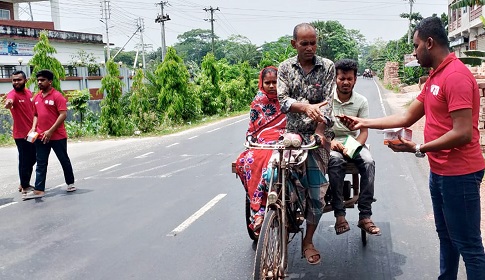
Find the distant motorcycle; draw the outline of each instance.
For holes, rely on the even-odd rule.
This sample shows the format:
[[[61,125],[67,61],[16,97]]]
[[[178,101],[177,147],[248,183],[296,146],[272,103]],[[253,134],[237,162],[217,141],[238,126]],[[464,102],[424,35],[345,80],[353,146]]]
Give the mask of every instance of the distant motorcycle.
[[[365,78],[369,78],[372,79],[373,77],[372,71],[369,69],[365,69],[363,73],[363,77]]]

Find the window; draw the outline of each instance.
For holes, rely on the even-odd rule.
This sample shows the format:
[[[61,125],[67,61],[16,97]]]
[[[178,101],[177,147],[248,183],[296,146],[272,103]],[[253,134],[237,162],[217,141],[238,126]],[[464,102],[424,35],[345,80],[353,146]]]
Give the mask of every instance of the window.
[[[0,19],[6,20],[10,20],[10,12],[9,10],[1,9],[0,10]]]

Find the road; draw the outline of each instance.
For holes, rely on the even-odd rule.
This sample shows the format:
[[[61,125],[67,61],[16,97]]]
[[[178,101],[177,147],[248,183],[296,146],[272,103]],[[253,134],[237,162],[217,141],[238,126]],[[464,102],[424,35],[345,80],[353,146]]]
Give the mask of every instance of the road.
[[[173,135],[161,137],[87,142],[69,142],[68,147],[77,182],[78,191],[69,195],[64,190],[62,173],[56,158],[52,155],[47,177],[47,195],[41,199],[22,201],[17,191],[16,152],[14,147],[0,148],[0,279],[165,279],[169,280],[202,279],[250,279],[253,262],[255,246],[247,235],[244,222],[244,192],[240,183],[230,171],[230,164],[243,149],[243,138],[247,125],[247,116],[239,116]],[[376,201],[373,205],[373,219],[382,231],[382,236],[369,238],[368,245],[363,247],[360,240],[360,231],[357,227],[358,209],[348,209],[347,217],[351,227],[350,232],[336,237],[333,229],[334,219],[330,212],[323,216],[315,236],[315,247],[321,251],[323,259],[319,265],[310,266],[300,257],[299,238],[290,244],[289,279],[422,279],[436,279],[439,265],[438,242],[434,227],[427,182],[428,170],[426,161],[409,154],[395,154],[382,144],[382,136],[371,130],[369,141],[376,163]],[[377,117],[393,111],[385,102],[387,93],[377,87],[373,80],[359,79],[355,90],[369,98],[371,117]],[[459,279],[465,279],[462,266]]]

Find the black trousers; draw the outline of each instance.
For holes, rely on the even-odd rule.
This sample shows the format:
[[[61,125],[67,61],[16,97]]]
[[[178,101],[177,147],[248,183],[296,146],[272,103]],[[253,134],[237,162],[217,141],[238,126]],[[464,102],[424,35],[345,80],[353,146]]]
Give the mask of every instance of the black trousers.
[[[18,165],[20,184],[24,188],[30,187],[30,182],[31,176],[33,172],[33,167],[36,162],[36,149],[35,145],[22,138],[20,139],[15,139],[15,141],[18,151],[19,164]]]

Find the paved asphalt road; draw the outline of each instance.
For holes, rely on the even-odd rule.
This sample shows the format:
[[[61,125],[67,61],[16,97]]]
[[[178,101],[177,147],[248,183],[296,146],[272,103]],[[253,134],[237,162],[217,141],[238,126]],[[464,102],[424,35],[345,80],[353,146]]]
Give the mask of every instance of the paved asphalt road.
[[[230,171],[230,164],[242,150],[243,136],[247,126],[247,116],[240,116],[174,135],[164,137],[79,143],[69,142],[68,147],[77,180],[78,191],[69,195],[65,192],[61,169],[54,155],[51,159],[47,179],[47,195],[42,199],[23,201],[17,191],[16,148],[0,148],[0,279],[142,279],[184,280],[189,279],[249,279],[252,270],[255,246],[247,235],[244,222],[244,192],[240,183]],[[383,232],[381,237],[370,237],[367,247],[362,246],[357,221],[357,209],[347,209],[351,232],[336,237],[333,227],[334,221],[332,212],[323,216],[315,237],[315,245],[321,251],[323,259],[319,265],[310,266],[300,256],[299,237],[290,244],[289,279],[373,279],[436,279],[438,271],[438,241],[434,228],[427,183],[427,163],[409,154],[395,154],[382,144],[382,136],[371,130],[369,143],[376,162],[376,202],[373,206],[373,219]],[[359,78],[355,91],[368,96],[372,118],[391,112],[385,101],[385,96],[392,93],[382,93],[384,102],[374,81]]]

